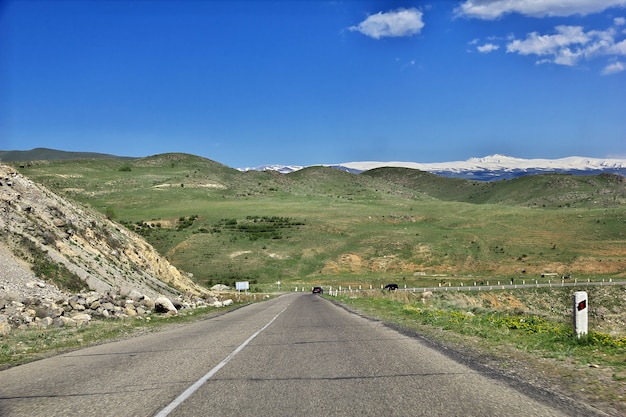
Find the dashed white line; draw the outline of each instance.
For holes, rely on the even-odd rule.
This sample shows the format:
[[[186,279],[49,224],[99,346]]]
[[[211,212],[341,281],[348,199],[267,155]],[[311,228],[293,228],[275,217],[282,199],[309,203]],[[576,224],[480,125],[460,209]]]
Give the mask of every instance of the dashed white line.
[[[222,368],[248,344],[276,320],[289,306],[289,304],[260,329],[252,335],[239,346],[217,365],[201,378],[192,385],[168,405],[158,413],[154,417],[166,417],[177,407],[188,398]]]

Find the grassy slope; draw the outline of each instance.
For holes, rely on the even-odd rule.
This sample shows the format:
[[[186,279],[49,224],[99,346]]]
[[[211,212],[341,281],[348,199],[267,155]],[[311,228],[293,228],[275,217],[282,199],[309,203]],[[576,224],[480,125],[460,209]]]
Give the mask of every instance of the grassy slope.
[[[514,179],[491,182],[485,182],[446,178],[425,172],[404,168],[378,168],[361,174],[369,177],[382,179],[396,184],[400,184],[409,189],[417,190],[442,200],[489,204],[500,204],[543,208],[584,207],[592,208],[603,207],[614,207],[626,202],[626,182],[622,176],[607,174],[592,176],[578,176],[562,174],[550,174],[525,176]]]
[[[272,284],[277,280],[298,283],[382,282],[394,278],[409,283],[422,279],[412,273],[445,274],[473,280],[478,276],[537,276],[543,272],[571,273],[576,275],[619,274],[626,270],[624,198],[626,191],[625,183],[612,176],[578,177],[563,175],[543,175],[493,183],[486,183],[444,178],[414,170],[386,168],[355,175],[325,167],[312,167],[286,175],[269,172],[240,172],[204,158],[182,154],[167,154],[133,160],[84,160],[35,163],[20,169],[27,176],[78,201],[91,205],[146,236],[149,242],[181,269],[193,273],[197,280],[206,284],[248,279],[260,286]],[[273,237],[253,239],[249,233],[219,226],[224,219],[235,219],[240,227],[251,217],[282,217],[299,224],[275,230]],[[177,230],[181,220],[194,216],[188,227]]]

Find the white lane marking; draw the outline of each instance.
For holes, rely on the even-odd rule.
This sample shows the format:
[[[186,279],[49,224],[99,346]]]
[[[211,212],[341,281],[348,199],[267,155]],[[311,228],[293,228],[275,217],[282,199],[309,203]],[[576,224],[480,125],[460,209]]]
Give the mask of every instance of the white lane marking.
[[[289,306],[289,304],[260,329],[252,335],[217,365],[201,378],[187,389],[183,393],[157,414],[154,417],[166,417],[178,406],[189,397],[223,367],[248,344],[276,320]]]

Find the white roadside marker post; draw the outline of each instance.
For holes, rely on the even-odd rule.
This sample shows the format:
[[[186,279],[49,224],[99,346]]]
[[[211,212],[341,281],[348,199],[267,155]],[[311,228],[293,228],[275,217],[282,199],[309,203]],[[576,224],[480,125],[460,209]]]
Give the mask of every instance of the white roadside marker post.
[[[588,297],[587,292],[583,291],[574,292],[573,301],[574,331],[577,338],[588,333]]]

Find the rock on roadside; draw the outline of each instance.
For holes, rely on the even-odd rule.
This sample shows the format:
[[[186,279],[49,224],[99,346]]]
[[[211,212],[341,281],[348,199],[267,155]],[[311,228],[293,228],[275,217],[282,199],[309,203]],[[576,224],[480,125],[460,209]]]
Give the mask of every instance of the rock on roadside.
[[[135,291],[125,294],[118,291],[110,291],[105,293],[90,292],[63,296],[52,300],[28,297],[19,297],[14,294],[0,293],[0,334],[8,334],[14,329],[58,327],[78,327],[88,325],[92,319],[126,319],[140,317],[147,317],[153,314],[175,315],[181,310],[214,307],[219,307],[232,304],[232,300],[228,299],[223,302],[213,298],[207,299],[188,294],[171,300],[164,295],[154,300]]]
[[[124,319],[136,317],[146,317],[157,312],[156,301],[134,289],[126,293],[119,290],[101,293],[91,292],[72,294],[61,291],[55,286],[36,277],[25,262],[21,261],[12,254],[10,250],[0,243],[0,335],[8,334],[17,329],[56,327],[74,327],[88,325],[92,319]],[[179,310],[212,307],[232,304],[232,300],[219,301],[216,297],[202,297],[188,293],[177,297],[170,298],[163,296],[157,298],[163,304],[169,306],[165,314],[177,314]]]

